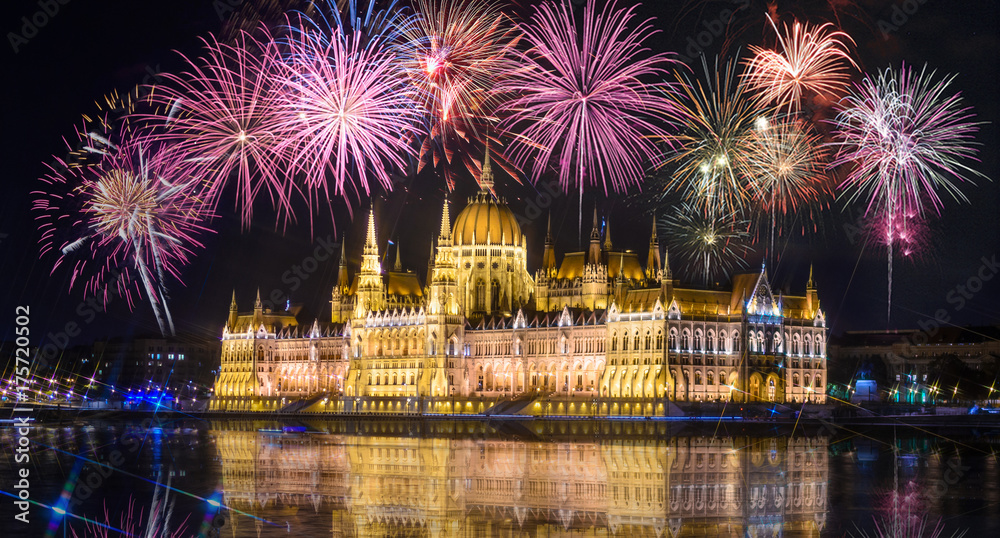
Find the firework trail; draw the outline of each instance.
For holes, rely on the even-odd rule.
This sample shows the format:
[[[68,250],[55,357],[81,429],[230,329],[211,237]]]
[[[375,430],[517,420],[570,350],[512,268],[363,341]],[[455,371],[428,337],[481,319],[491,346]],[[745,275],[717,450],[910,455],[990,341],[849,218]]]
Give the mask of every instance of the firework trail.
[[[969,181],[970,176],[983,176],[965,163],[975,159],[976,150],[973,138],[978,126],[969,107],[965,107],[959,94],[949,94],[949,87],[955,76],[934,81],[935,72],[922,68],[919,72],[905,66],[898,70],[889,68],[875,76],[866,76],[843,100],[833,121],[836,152],[830,166],[851,165],[847,175],[839,187],[847,201],[864,200],[867,214],[877,214],[887,226],[883,232],[888,248],[888,296],[887,317],[891,312],[892,268],[895,227],[900,215],[924,216],[927,204],[938,214],[943,206],[939,191],[961,202],[969,201],[959,189],[959,183]]]
[[[478,179],[481,164],[470,156],[481,153],[472,149],[497,122],[497,109],[503,96],[494,90],[502,77],[518,68],[514,54],[521,34],[503,12],[504,3],[483,0],[416,0],[416,21],[402,32],[399,50],[409,82],[415,87],[419,105],[427,124],[426,135],[420,142],[417,171],[421,171],[428,164],[435,168],[444,163],[442,170],[449,188],[453,187],[457,176],[450,166],[457,156],[471,174]],[[500,140],[493,140],[494,160],[516,178],[516,172],[496,150]]]
[[[683,265],[691,278],[699,277],[705,285],[710,285],[716,278],[729,276],[735,268],[747,268],[745,257],[754,251],[749,244],[750,235],[748,231],[750,222],[738,213],[731,213],[706,215],[702,209],[690,203],[682,203],[674,206],[673,213],[661,218],[660,223],[670,244],[670,252],[685,261]]]
[[[815,27],[796,21],[791,26],[783,25],[783,32],[779,31],[772,18],[768,15],[768,21],[777,34],[781,52],[752,45],[748,48],[754,56],[746,62],[745,78],[751,91],[760,92],[766,102],[773,103],[781,110],[793,113],[801,109],[804,97],[811,95],[822,102],[833,103],[841,96],[850,80],[850,66],[857,67],[847,50],[854,43],[850,36],[843,32],[834,30],[833,24],[828,23]]]
[[[764,216],[770,221],[770,254],[775,254],[775,235],[780,234],[789,216],[804,214],[806,223],[811,221],[833,196],[832,184],[825,172],[825,148],[821,143],[821,137],[813,132],[808,124],[800,120],[779,117],[772,120],[762,116],[756,119],[754,127],[750,132],[749,151],[743,161],[751,195],[751,206],[757,214]]]
[[[413,153],[406,140],[420,134],[413,88],[407,83],[397,55],[390,47],[377,43],[366,45],[367,38],[360,32],[345,34],[337,30],[330,36],[304,29],[293,33],[287,44],[289,52],[285,61],[279,64],[275,110],[279,130],[287,134],[278,146],[292,164],[291,174],[299,174],[294,184],[307,195],[310,206],[344,193],[347,186],[370,193],[372,180],[389,189],[390,185],[389,169],[404,167],[404,156]]]
[[[752,134],[760,113],[768,113],[759,106],[759,101],[735,74],[735,63],[729,60],[720,70],[717,59],[715,69],[711,70],[703,59],[706,82],[692,80],[685,75],[677,75],[683,93],[677,98],[679,107],[684,111],[677,149],[668,155],[666,163],[675,167],[673,174],[666,184],[666,190],[680,192],[684,200],[707,215],[744,213],[754,194],[746,176],[744,162],[753,151]]]
[[[139,139],[110,144],[99,163],[84,167],[73,167],[59,158],[42,179],[46,190],[33,192],[37,197],[33,205],[40,222],[42,253],[54,252],[58,257],[52,269],[72,264],[71,289],[81,281],[85,294],[92,294],[107,303],[113,285],[132,307],[131,286],[135,276],[141,282],[164,336],[174,335],[174,328],[168,305],[167,276],[180,280],[180,267],[186,264],[194,248],[203,246],[195,239],[198,234],[208,230],[201,223],[210,216],[208,209],[196,195],[198,183],[196,179],[170,180],[168,173],[177,168],[174,160],[153,149],[149,142]]]
[[[244,32],[235,38],[236,45],[221,44],[212,37],[204,41],[204,55],[196,61],[185,57],[186,69],[178,75],[164,74],[165,83],[153,89],[150,99],[159,111],[150,118],[166,126],[150,135],[152,140],[169,144],[179,156],[183,174],[204,179],[203,195],[207,203],[214,207],[230,183],[235,183],[236,205],[243,217],[243,226],[248,226],[252,217],[254,203],[261,191],[265,191],[279,214],[291,214],[290,191],[284,171],[290,166],[276,149],[285,136],[274,112],[273,99],[273,71],[278,58],[276,46],[272,41],[257,41]]]
[[[586,5],[581,25],[568,2],[547,3],[537,7],[532,19],[520,27],[530,48],[519,53],[521,67],[500,85],[515,96],[503,106],[510,115],[500,125],[520,133],[513,141],[509,153],[512,163],[537,181],[555,158],[561,184],[567,192],[574,185],[579,188],[582,203],[583,190],[588,183],[618,192],[640,183],[646,164],[661,154],[657,143],[671,140],[663,125],[674,122],[679,111],[670,96],[676,91],[672,84],[643,81],[662,77],[678,62],[664,53],[648,55],[644,43],[654,32],[650,20],[642,21],[633,30],[628,27],[636,16],[633,8],[618,9],[612,0],[599,13],[593,1]],[[582,238],[582,210],[579,225]]]

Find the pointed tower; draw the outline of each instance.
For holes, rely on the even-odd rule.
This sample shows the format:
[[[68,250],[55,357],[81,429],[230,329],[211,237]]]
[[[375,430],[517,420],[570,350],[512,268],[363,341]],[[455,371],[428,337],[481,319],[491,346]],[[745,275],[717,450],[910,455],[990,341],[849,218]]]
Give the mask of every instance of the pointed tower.
[[[366,240],[363,251],[362,265],[358,277],[358,285],[355,308],[355,317],[363,317],[370,311],[377,311],[384,310],[386,299],[381,267],[379,261],[379,253],[376,241],[376,233],[374,213],[373,208],[369,214]]]
[[[260,296],[260,291],[258,287],[254,307],[254,311],[252,321],[252,327],[255,332],[263,322],[263,307],[262,302]]]
[[[396,253],[395,260],[393,268],[393,272],[403,272],[402,264],[401,263],[400,246],[397,241],[396,248]]]
[[[449,209],[446,199],[442,211],[442,218],[437,250],[429,281],[431,291],[428,309],[430,314],[442,314],[453,315],[458,313],[457,292],[457,272],[452,247],[452,234]]]
[[[542,267],[542,271],[546,276],[551,278],[554,274],[556,270],[556,263],[554,247],[554,239],[552,235],[551,222],[551,211],[548,217],[547,231],[543,254]]]
[[[809,277],[806,286],[806,303],[807,315],[811,318],[815,317],[816,313],[819,308],[819,303],[818,294],[813,277],[813,265],[810,263]]]
[[[652,232],[650,242],[649,251],[647,259],[646,276],[647,280],[654,281],[661,277],[661,267],[660,252],[656,228],[656,219],[654,214],[652,226]]]
[[[235,291],[234,289],[230,306],[228,322],[228,329],[230,333],[234,332],[235,330],[238,318],[238,314],[237,305],[235,297]]]
[[[341,248],[338,272],[338,280],[332,292],[331,303],[331,321],[334,323],[345,323],[349,321],[351,316],[352,308],[349,295],[350,293],[350,283],[346,261],[346,251],[345,242],[342,241]]]
[[[601,254],[600,232],[597,208],[595,204],[593,219],[593,226],[590,238],[590,243],[586,263],[596,265],[600,264],[602,259]]]
[[[480,181],[480,186],[483,192],[493,192],[494,188],[494,177],[491,166],[489,142],[487,139],[485,151],[485,154]]]

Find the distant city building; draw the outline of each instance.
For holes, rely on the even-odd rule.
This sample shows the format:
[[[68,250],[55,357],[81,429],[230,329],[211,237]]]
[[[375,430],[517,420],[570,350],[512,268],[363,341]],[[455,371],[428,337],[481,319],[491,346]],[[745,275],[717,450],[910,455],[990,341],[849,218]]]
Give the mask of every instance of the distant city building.
[[[829,352],[830,360],[842,366],[848,378],[836,380],[843,383],[850,383],[856,379],[868,379],[880,382],[880,399],[911,403],[927,403],[943,399],[962,399],[953,386],[944,386],[940,383],[942,360],[949,359],[957,361],[971,372],[977,372],[988,366],[995,368],[996,361],[1000,361],[1000,326],[979,327],[935,327],[931,330],[851,331],[831,339]]]
[[[774,295],[766,272],[736,275],[730,290],[686,288],[673,278],[666,252],[662,251],[654,228],[644,266],[634,252],[614,248],[606,226],[603,241],[596,216],[588,250],[565,254],[558,264],[550,229],[544,248],[542,267],[533,276],[527,269],[527,241],[511,209],[493,194],[492,173],[487,153],[479,191],[452,222],[446,202],[425,283],[403,266],[397,249],[395,263],[387,272],[381,266],[374,211],[369,213],[361,269],[351,277],[342,250],[338,281],[331,294],[331,321],[300,325],[294,310],[269,311],[257,296],[253,311],[240,313],[234,296],[222,335],[222,358],[213,404],[216,409],[252,408],[247,402],[264,398],[308,399],[329,396],[377,398],[513,398],[528,394],[638,400],[627,407],[614,405],[611,414],[653,414],[653,400],[710,401],[824,402],[826,398],[826,324],[811,273],[804,296]]]
[[[94,394],[105,393],[106,397],[112,394],[109,389],[115,386],[115,397],[119,398],[127,395],[162,391],[174,398],[194,398],[207,395],[217,372],[218,356],[218,344],[211,342],[196,342],[157,338],[139,338],[132,340],[115,339],[94,342],[90,358],[94,363],[90,372],[80,371],[81,375],[92,376],[104,385],[93,390]]]

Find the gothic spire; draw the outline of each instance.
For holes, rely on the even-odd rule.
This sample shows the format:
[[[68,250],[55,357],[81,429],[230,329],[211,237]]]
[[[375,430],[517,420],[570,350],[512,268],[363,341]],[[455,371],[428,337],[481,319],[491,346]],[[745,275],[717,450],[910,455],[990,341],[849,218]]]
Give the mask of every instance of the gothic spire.
[[[815,288],[815,284],[813,278],[813,265],[811,264],[810,263],[809,276],[806,286],[808,290],[816,289]]]
[[[395,261],[393,269],[394,272],[402,272],[401,258],[400,253],[400,246],[397,241],[396,248],[396,254]]]
[[[440,231],[440,240],[445,241],[450,241],[452,233],[451,231],[450,216],[447,198],[446,198],[443,205],[442,217]]]
[[[494,186],[494,178],[490,160],[489,139],[486,143],[485,154],[480,181],[480,185],[483,192],[489,192],[493,190]]]

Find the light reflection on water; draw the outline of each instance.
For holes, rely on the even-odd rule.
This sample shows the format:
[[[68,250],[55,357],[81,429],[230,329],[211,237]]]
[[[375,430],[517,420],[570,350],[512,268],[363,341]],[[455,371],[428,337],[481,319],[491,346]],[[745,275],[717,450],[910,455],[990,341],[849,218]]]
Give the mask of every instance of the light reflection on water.
[[[901,492],[895,503],[912,516],[927,514],[932,523],[942,517],[947,532],[968,529],[991,536],[1000,534],[1000,478],[995,453],[1000,438],[974,432],[953,440],[930,432],[850,431],[798,426],[793,436],[788,428],[721,425],[679,426],[662,422],[568,422],[484,423],[476,421],[314,421],[294,424],[305,432],[282,431],[288,424],[267,421],[215,420],[162,423],[158,431],[132,422],[63,425],[36,429],[37,443],[63,451],[37,449],[34,498],[51,504],[65,487],[77,453],[106,462],[114,449],[125,452],[125,463],[71,511],[93,517],[103,512],[120,513],[132,498],[147,509],[166,492],[153,482],[171,480],[171,529],[187,518],[185,537],[206,529],[216,509],[207,501],[220,502],[226,519],[220,536],[530,536],[841,536],[873,528],[872,518],[893,506],[891,490]],[[0,477],[8,485],[15,469],[9,459],[0,463]],[[129,453],[129,434],[142,440],[141,448]],[[12,437],[4,430],[0,443],[9,454]],[[79,483],[94,473],[84,467]],[[36,522],[45,514],[35,509]]]

